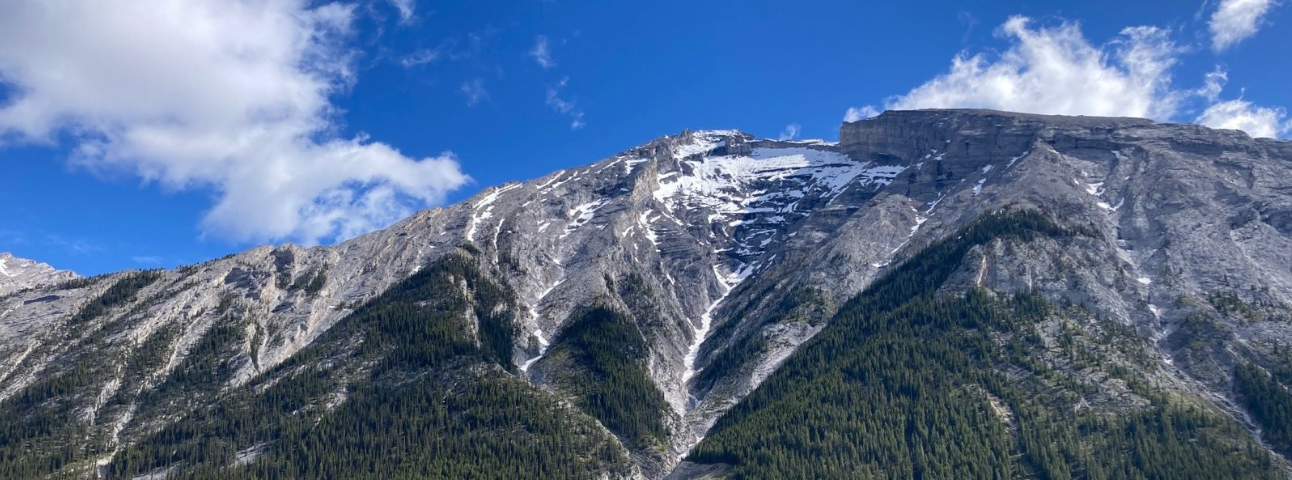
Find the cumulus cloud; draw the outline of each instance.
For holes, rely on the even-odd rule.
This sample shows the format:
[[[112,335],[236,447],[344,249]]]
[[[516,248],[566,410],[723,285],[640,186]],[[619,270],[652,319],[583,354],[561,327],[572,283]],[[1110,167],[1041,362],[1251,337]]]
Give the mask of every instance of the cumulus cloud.
[[[575,100],[567,100],[562,97],[560,91],[566,87],[569,81],[568,76],[560,81],[555,85],[547,88],[546,102],[548,106],[558,113],[570,117],[571,121],[570,128],[577,131],[587,125],[584,120],[584,113]]]
[[[1210,19],[1208,25],[1212,38],[1212,47],[1214,51],[1219,52],[1230,48],[1255,35],[1259,29],[1261,20],[1264,16],[1275,4],[1275,0],[1222,0]]]
[[[536,38],[534,47],[529,51],[529,55],[544,69],[549,69],[557,65],[552,58],[548,38],[541,35]]]
[[[846,111],[844,119],[845,122],[854,122],[873,117],[878,115],[881,113],[876,107],[869,105],[861,107],[851,107]]]
[[[982,54],[955,56],[949,71],[901,96],[890,99],[885,106],[889,109],[948,108],[986,108],[1021,112],[1074,115],[1125,116],[1167,119],[1176,112],[1180,98],[1170,87],[1170,72],[1180,51],[1170,40],[1165,30],[1152,27],[1135,27],[1124,29],[1116,40],[1098,47],[1085,39],[1078,24],[1066,22],[1054,27],[1030,28],[1028,17],[1011,17],[997,32],[1012,42],[1010,48],[994,60]]]
[[[1254,137],[1277,138],[1282,134],[1292,131],[1292,123],[1286,123],[1287,111],[1281,108],[1261,107],[1241,99],[1221,102],[1211,105],[1195,122],[1212,128],[1241,130]]]
[[[1287,133],[1292,133],[1292,120],[1288,120],[1286,110],[1278,107],[1263,107],[1244,100],[1241,93],[1238,99],[1222,100],[1221,95],[1228,80],[1228,72],[1218,67],[1204,77],[1204,85],[1191,93],[1196,96],[1205,99],[1208,105],[1201,115],[1197,116],[1192,122],[1213,128],[1242,130],[1254,137],[1278,138]]]
[[[1244,100],[1241,95],[1237,100],[1220,101],[1220,95],[1228,79],[1227,72],[1218,69],[1207,75],[1205,85],[1197,94],[1208,99],[1211,104],[1194,122],[1213,128],[1242,130],[1254,137],[1277,138],[1282,134],[1292,131],[1292,120],[1287,120],[1287,113],[1285,109],[1258,106]]]
[[[886,109],[955,108],[982,108],[1046,114],[1145,117],[1165,122],[1193,117],[1200,102],[1204,111],[1192,121],[1211,127],[1243,130],[1254,137],[1276,137],[1292,132],[1285,109],[1259,106],[1242,99],[1222,100],[1221,96],[1229,75],[1220,67],[1205,76],[1203,86],[1195,89],[1174,89],[1171,73],[1183,51],[1171,41],[1167,30],[1147,26],[1124,28],[1114,40],[1101,45],[1092,44],[1082,34],[1078,23],[1065,22],[1053,27],[1032,28],[1028,17],[1014,16],[996,32],[1012,43],[998,58],[962,53],[953,59],[950,70],[904,94],[886,100]],[[844,121],[856,121],[880,113],[874,107],[849,108]],[[1250,10],[1249,2],[1226,0],[1219,10],[1233,9],[1234,2]]]
[[[801,126],[798,124],[788,124],[779,135],[778,139],[782,141],[798,139],[801,131]]]
[[[72,162],[91,169],[123,171],[172,189],[204,188],[214,190],[214,204],[201,221],[204,234],[242,241],[288,239],[309,243],[349,237],[384,226],[425,205],[443,202],[446,193],[468,182],[452,155],[414,159],[381,142],[339,136],[331,96],[345,91],[354,81],[352,52],[345,45],[352,32],[353,6],[331,3],[314,6],[304,0],[135,0],[127,2],[14,0],[0,5],[0,80],[8,94],[0,108],[0,143],[55,143],[66,137],[74,141]]]

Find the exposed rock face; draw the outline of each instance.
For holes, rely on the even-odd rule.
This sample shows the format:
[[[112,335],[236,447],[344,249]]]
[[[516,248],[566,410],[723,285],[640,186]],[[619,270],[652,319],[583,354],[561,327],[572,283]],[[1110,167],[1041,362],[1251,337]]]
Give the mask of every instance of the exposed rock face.
[[[57,270],[50,265],[26,259],[15,257],[10,252],[0,252],[0,296],[6,295],[16,291],[35,287],[49,285],[72,279],[79,278],[74,272]]]
[[[23,292],[0,277],[0,303],[0,400],[65,367],[62,359],[89,353],[124,365],[133,347],[174,328],[169,357],[151,376],[161,380],[206,333],[224,302],[238,301],[258,320],[225,388],[242,384],[308,345],[357,306],[459,245],[470,244],[493,262],[523,305],[521,332],[513,359],[521,376],[564,396],[545,354],[575,309],[599,302],[630,313],[650,350],[645,366],[671,408],[659,413],[671,432],[668,448],[634,452],[644,478],[663,478],[728,407],[750,392],[803,342],[819,331],[841,305],[896,262],[987,212],[1010,207],[1033,207],[1095,234],[1083,250],[1061,250],[1040,244],[1021,250],[1001,244],[979,249],[948,288],[979,286],[1000,292],[1037,289],[1053,300],[1077,304],[1130,326],[1157,343],[1164,377],[1225,400],[1230,367],[1237,356],[1261,356],[1292,340],[1287,299],[1292,297],[1292,195],[1292,144],[1188,125],[1162,125],[1135,119],[1053,117],[982,111],[898,111],[842,126],[839,143],[762,141],[738,131],[689,132],[656,140],[591,165],[488,189],[468,201],[419,213],[389,228],[329,248],[267,247],[168,272],[84,325],[69,326],[76,313],[129,273],[115,274],[58,291],[42,279]],[[105,424],[119,444],[172,419],[123,416],[94,420],[100,401],[82,407],[88,421]],[[1232,292],[1248,304],[1264,306],[1260,318],[1240,318],[1209,305],[1209,295]],[[98,398],[114,395],[120,383],[105,377]],[[11,272],[16,260],[0,255]],[[134,397],[157,385],[144,384]]]

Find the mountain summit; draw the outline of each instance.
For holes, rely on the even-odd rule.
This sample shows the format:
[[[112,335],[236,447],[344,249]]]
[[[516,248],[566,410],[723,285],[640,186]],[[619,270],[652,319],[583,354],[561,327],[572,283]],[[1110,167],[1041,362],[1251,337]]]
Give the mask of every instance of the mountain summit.
[[[593,164],[488,189],[467,201],[418,213],[390,227],[334,246],[261,248],[172,271],[130,271],[65,283],[39,282],[0,293],[0,477],[43,478],[56,473],[95,478],[790,478],[1285,478],[1292,441],[1289,407],[1292,276],[1292,143],[1250,138],[1240,132],[1121,118],[1058,117],[975,110],[897,111],[841,126],[840,142],[761,140],[737,130],[687,132],[660,138]]]
[[[0,295],[5,295],[16,291],[78,278],[75,273],[68,271],[60,271],[47,264],[16,257],[8,252],[0,252]]]

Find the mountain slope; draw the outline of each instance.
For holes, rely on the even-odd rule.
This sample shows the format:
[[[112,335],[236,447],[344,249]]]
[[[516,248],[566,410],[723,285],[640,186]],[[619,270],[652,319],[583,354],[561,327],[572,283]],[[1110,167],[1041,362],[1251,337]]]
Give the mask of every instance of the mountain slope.
[[[225,393],[214,405],[204,406],[120,452],[104,470],[116,478],[179,470],[197,478],[348,478],[367,475],[383,478],[587,478],[605,471],[628,471],[626,453],[593,421],[511,375],[512,316],[518,312],[512,293],[494,280],[476,256],[466,251],[447,254],[370,302],[286,362],[242,386]]]
[[[75,273],[67,271],[59,271],[49,265],[31,260],[15,257],[10,252],[0,252],[0,295],[7,295],[17,291],[53,284],[78,278]]]
[[[1193,393],[1162,381],[1147,346],[1119,325],[1090,316],[1081,307],[1058,308],[1032,292],[997,296],[978,288],[962,294],[938,291],[973,248],[989,243],[1027,243],[1040,239],[1065,243],[1086,232],[1061,229],[1040,213],[1012,211],[983,217],[953,237],[935,243],[849,301],[828,327],[764,384],[724,416],[688,458],[695,462],[725,465],[734,478],[1199,478],[1285,478],[1271,457],[1237,423]]]
[[[917,312],[931,304],[987,317],[988,329],[964,335],[965,325],[942,326],[928,347],[974,345],[1002,358],[1003,374],[974,361],[935,384],[1019,383],[1010,389],[966,385],[930,391],[971,408],[994,404],[1023,416],[1069,404],[1125,419],[1179,418],[1179,398],[1205,412],[1205,438],[1246,444],[1250,432],[1284,432],[1264,411],[1280,404],[1292,362],[1288,355],[1292,189],[1282,172],[1292,158],[1290,144],[1187,125],[1160,125],[1145,120],[1043,116],[961,110],[896,112],[842,126],[839,143],[763,141],[737,131],[688,132],[655,140],[597,163],[487,190],[465,202],[419,213],[387,229],[327,248],[267,247],[173,271],[127,272],[19,291],[0,298],[0,413],[10,420],[0,446],[0,465],[21,478],[55,471],[112,476],[167,471],[191,475],[323,475],[289,468],[301,461],[352,474],[376,461],[330,442],[339,421],[401,419],[396,429],[345,432],[358,438],[400,437],[433,425],[479,440],[506,430],[530,432],[483,455],[466,441],[400,446],[422,452],[417,467],[384,461],[385,474],[423,478],[478,474],[482,466],[556,464],[581,470],[528,472],[540,475],[662,479],[695,447],[677,473],[726,471],[759,477],[743,451],[723,438],[746,438],[750,398],[773,398],[816,347],[794,353],[815,336],[838,339],[879,278],[893,278],[929,247],[942,244],[1001,211],[1033,212],[1072,236],[984,239],[944,262],[945,277],[920,295],[887,298],[895,312]],[[409,335],[381,335],[386,310],[409,316],[442,303],[441,329]],[[262,432],[220,427],[211,451],[191,445],[196,424],[231,425],[244,418],[266,418]],[[417,418],[408,407],[457,395],[477,402],[448,404],[441,417]],[[431,341],[457,345],[433,361],[401,363]],[[906,314],[890,313],[891,336],[923,338]],[[997,432],[1018,428],[993,413],[963,419]],[[1039,461],[999,471],[1031,478],[1058,456]],[[1055,400],[1034,411],[1016,403],[1019,391]],[[1088,436],[1072,440],[1088,449],[1116,445],[1113,438]],[[354,463],[330,464],[298,449],[306,445]],[[1018,334],[1017,355],[988,344]],[[1018,453],[1018,439],[980,449]],[[1064,345],[1101,346],[1070,359]],[[523,416],[497,415],[502,405],[522,406]],[[1256,372],[1231,382],[1237,365]],[[1270,461],[1253,454],[1243,468]],[[487,423],[454,424],[480,415]],[[1011,311],[1016,302],[1041,311]]]

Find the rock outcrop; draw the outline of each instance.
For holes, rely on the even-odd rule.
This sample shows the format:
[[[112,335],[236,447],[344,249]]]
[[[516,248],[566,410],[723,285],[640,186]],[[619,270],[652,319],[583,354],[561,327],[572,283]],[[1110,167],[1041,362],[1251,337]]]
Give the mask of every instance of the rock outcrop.
[[[987,213],[1010,208],[1034,208],[1091,234],[1078,251],[1038,242],[1025,248],[999,243],[978,248],[947,289],[979,287],[998,292],[1036,290],[1055,302],[1078,305],[1140,332],[1159,352],[1162,379],[1205,394],[1238,416],[1241,410],[1229,402],[1229,371],[1238,358],[1262,358],[1291,342],[1292,246],[1292,144],[1189,125],[1165,125],[1137,119],[1052,117],[985,111],[897,111],[842,126],[839,143],[760,140],[739,131],[699,131],[661,138],[596,163],[529,181],[493,187],[460,204],[423,211],[391,227],[331,247],[266,247],[162,273],[115,302],[102,302],[106,292],[138,273],[124,272],[61,285],[74,275],[0,256],[0,401],[35,382],[63,372],[75,358],[92,356],[127,368],[134,348],[148,342],[163,342],[169,355],[127,393],[119,378],[101,378],[79,407],[84,419],[106,432],[119,447],[175,418],[138,418],[130,407],[99,416],[103,397],[122,396],[128,404],[147,393],[189,355],[230,303],[243,306],[255,332],[233,355],[234,372],[220,388],[234,388],[290,358],[369,299],[461,245],[481,252],[514,291],[521,309],[513,361],[519,375],[559,396],[573,395],[555,381],[564,365],[545,358],[576,309],[599,303],[627,313],[648,346],[644,366],[669,406],[658,413],[670,431],[668,446],[634,452],[642,477],[663,478],[729,407],[749,393],[803,343],[822,329],[842,304],[898,262]],[[1217,294],[1251,308],[1219,308]],[[106,304],[87,317],[87,304]]]
[[[7,295],[16,291],[55,284],[80,277],[73,272],[58,270],[47,264],[27,259],[15,257],[10,252],[0,252],[0,296]]]

